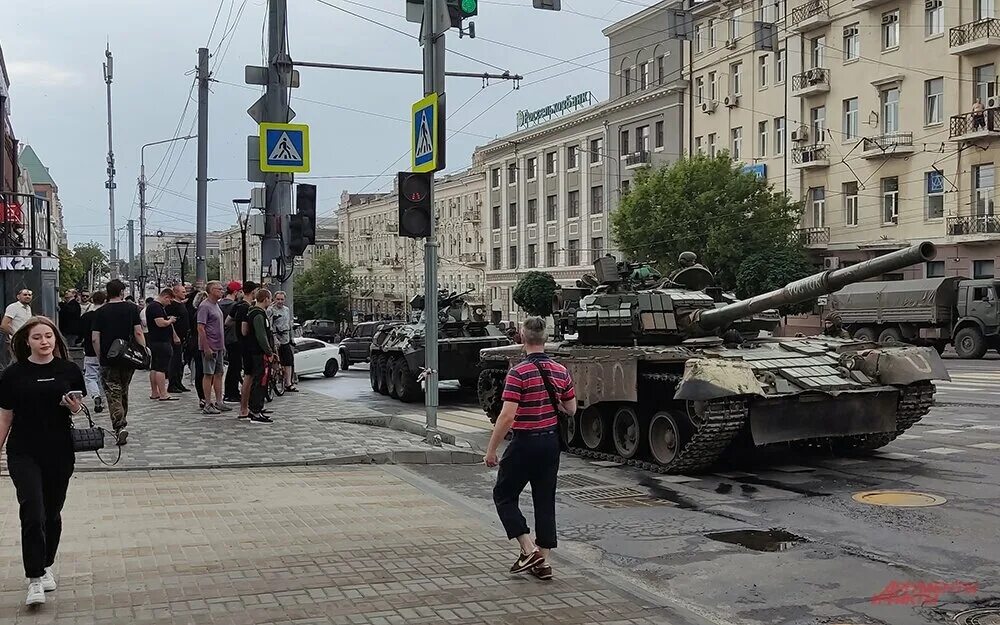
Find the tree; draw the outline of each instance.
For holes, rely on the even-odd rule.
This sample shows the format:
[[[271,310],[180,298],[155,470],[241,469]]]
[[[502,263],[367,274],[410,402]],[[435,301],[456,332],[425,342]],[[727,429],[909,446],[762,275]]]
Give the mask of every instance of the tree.
[[[747,297],[772,291],[783,287],[792,280],[802,278],[813,273],[814,271],[804,251],[790,246],[784,249],[778,249],[767,252],[757,252],[746,258],[737,271],[736,280],[736,294],[740,297]],[[783,315],[811,312],[815,305],[815,298],[802,303],[779,307],[779,312]]]
[[[110,273],[110,268],[106,254],[98,243],[92,241],[87,243],[81,243],[74,246],[73,250],[73,254],[80,263],[83,271],[80,281],[84,280],[84,276],[93,269],[95,289],[97,284],[103,282],[103,278]]]
[[[220,269],[220,258],[217,256],[207,258],[206,265],[207,280],[221,280]]]
[[[312,267],[303,271],[296,276],[294,284],[296,301],[299,305],[297,309],[297,317],[304,320],[318,318],[339,322],[348,320],[350,316],[350,297],[356,286],[358,280],[351,273],[351,266],[343,262],[334,251],[328,250],[315,254]]]
[[[531,315],[544,317],[552,314],[552,306],[557,284],[550,274],[538,271],[530,271],[520,277],[514,291],[514,302]]]
[[[683,159],[659,169],[645,169],[637,172],[631,192],[622,199],[620,206],[611,218],[613,236],[619,247],[632,259],[654,261],[664,273],[675,267],[679,253],[690,250],[698,254],[699,260],[715,273],[718,285],[743,295],[756,293],[742,290],[737,275],[744,264],[751,258],[788,260],[768,267],[767,282],[780,286],[800,276],[798,258],[806,258],[795,234],[802,211],[801,204],[790,200],[787,194],[773,192],[767,182],[735,165],[726,153],[713,158],[702,155]],[[742,285],[748,289],[763,284],[766,280],[753,281],[746,271]]]
[[[60,292],[63,293],[75,288],[82,282],[85,271],[82,264],[72,251],[64,247],[60,247],[58,251],[59,261],[59,284]]]

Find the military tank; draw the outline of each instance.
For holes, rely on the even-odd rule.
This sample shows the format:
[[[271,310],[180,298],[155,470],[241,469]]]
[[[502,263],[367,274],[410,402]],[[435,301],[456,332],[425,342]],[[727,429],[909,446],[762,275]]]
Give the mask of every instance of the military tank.
[[[439,380],[458,380],[463,387],[474,389],[479,371],[479,354],[482,349],[508,345],[512,342],[494,325],[486,320],[483,306],[471,307],[464,297],[472,291],[462,293],[441,291],[438,302],[439,318]],[[407,402],[417,401],[422,395],[420,375],[425,363],[425,334],[424,297],[417,295],[410,302],[411,309],[421,311],[419,322],[380,328],[373,337],[370,362],[370,382],[373,391]]]
[[[578,413],[560,429],[573,454],[621,462],[660,472],[701,472],[724,456],[755,447],[785,444],[842,451],[875,449],[889,443],[925,415],[933,404],[934,379],[950,379],[940,356],[932,348],[903,345],[884,346],[871,342],[822,336],[786,338],[754,337],[746,320],[766,320],[765,312],[786,304],[804,302],[854,283],[935,258],[935,245],[925,242],[845,268],[821,272],[764,295],[728,302],[713,291],[714,275],[696,262],[663,279],[636,271],[643,267],[602,257],[595,262],[596,281],[585,295],[578,288],[557,296],[557,331],[577,334],[575,339],[551,343],[546,350],[572,372],[578,400]],[[480,403],[492,422],[499,416],[505,371],[523,357],[516,346],[484,350],[478,387]]]

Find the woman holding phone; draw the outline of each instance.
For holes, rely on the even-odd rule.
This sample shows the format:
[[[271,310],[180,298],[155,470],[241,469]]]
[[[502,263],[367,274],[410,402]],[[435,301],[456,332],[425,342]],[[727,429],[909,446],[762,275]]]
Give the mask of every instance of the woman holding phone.
[[[31,317],[13,336],[11,345],[16,361],[0,375],[0,447],[7,442],[7,463],[20,508],[22,555],[25,574],[29,581],[26,605],[45,604],[45,592],[56,590],[56,583],[52,570],[62,530],[61,512],[74,466],[74,454],[71,433],[71,417],[82,410],[85,385],[81,369],[69,359],[66,344],[57,327],[47,317]]]

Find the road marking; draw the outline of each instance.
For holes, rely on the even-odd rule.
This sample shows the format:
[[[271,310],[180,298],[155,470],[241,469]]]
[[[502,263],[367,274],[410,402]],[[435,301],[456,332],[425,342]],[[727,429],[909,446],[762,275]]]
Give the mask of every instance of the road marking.
[[[968,429],[984,430],[991,431],[996,430],[1000,430],[1000,425],[973,425]]]
[[[886,453],[881,453],[876,456],[881,459],[900,460],[904,460],[916,458],[916,456],[909,454],[897,452],[890,452]]]
[[[933,448],[921,450],[925,453],[931,453],[941,455],[949,455],[963,452],[964,450],[945,447],[941,447],[937,448]]]
[[[897,438],[902,440],[921,439],[922,437],[917,435],[907,434],[903,433],[905,434],[900,434]]]
[[[976,449],[995,450],[1000,449],[1000,444],[991,442],[980,443],[967,445],[969,447],[978,448]]]
[[[963,430],[949,429],[937,429],[933,430],[929,430],[924,432],[924,434],[932,434],[945,435],[950,434],[961,433]]]

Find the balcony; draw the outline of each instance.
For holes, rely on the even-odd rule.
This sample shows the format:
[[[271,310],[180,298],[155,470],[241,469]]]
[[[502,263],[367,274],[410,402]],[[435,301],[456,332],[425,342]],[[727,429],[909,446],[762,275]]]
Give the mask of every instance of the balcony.
[[[866,9],[871,8],[889,3],[891,0],[853,0],[852,5],[854,9]]]
[[[371,238],[373,234],[373,232],[371,228],[364,228],[359,231],[359,236],[362,238]]]
[[[625,155],[625,163],[626,167],[633,167],[648,164],[651,162],[651,153],[648,151],[639,151]]]
[[[870,159],[891,156],[907,156],[915,152],[912,132],[894,132],[877,136],[863,138],[861,158]]]
[[[949,140],[957,142],[969,142],[1000,137],[1000,109],[986,109],[980,117],[971,113],[952,116],[950,120],[949,131]]]
[[[1000,235],[1000,218],[994,215],[986,215],[982,216],[973,216],[951,217],[947,218],[947,235],[956,235],[995,234]]]
[[[369,261],[363,259],[355,262],[355,266],[359,268],[368,269],[372,269],[369,265]]]
[[[474,253],[466,253],[460,254],[460,261],[471,266],[480,266],[486,264],[485,254],[476,252]]]
[[[1000,20],[993,18],[985,18],[950,29],[949,50],[951,54],[956,55],[975,54],[1000,48]]]
[[[813,95],[826,93],[830,91],[830,70],[823,68],[813,68],[792,76],[791,87],[792,95],[796,97],[807,97]]]
[[[477,210],[468,210],[463,213],[463,221],[470,222],[476,224],[481,223],[481,211]]]
[[[828,25],[831,21],[829,13],[828,0],[808,0],[806,3],[793,9],[790,15],[789,22],[791,31],[802,33],[810,30]]]
[[[830,229],[827,227],[811,227],[807,228],[802,228],[795,231],[798,237],[798,240],[801,245],[811,248],[825,248],[829,244],[830,238]]]
[[[793,162],[793,168],[806,170],[829,167],[829,149],[826,144],[794,148],[792,152]]]
[[[385,228],[385,232],[392,234],[397,234],[399,230],[398,228],[398,224],[394,222],[386,222],[384,226]]]

